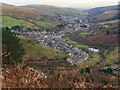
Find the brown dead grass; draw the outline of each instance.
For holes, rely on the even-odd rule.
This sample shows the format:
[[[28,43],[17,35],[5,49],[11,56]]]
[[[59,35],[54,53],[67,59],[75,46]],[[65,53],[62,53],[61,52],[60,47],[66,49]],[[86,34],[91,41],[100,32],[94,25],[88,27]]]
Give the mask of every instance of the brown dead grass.
[[[107,74],[99,72],[85,73],[87,74],[80,73],[80,70],[78,69],[74,69],[68,70],[64,69],[58,72],[58,71],[51,74],[52,75],[47,75],[40,70],[36,70],[30,67],[24,68],[20,65],[16,66],[18,67],[6,66],[4,67],[3,72],[3,76],[1,78],[3,82],[2,83],[3,88],[118,88],[118,81],[117,83],[118,78],[112,75]]]

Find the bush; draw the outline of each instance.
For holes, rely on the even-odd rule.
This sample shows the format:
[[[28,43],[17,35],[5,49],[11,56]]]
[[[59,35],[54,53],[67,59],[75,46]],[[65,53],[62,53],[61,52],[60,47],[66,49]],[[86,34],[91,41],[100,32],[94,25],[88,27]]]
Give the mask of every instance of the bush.
[[[113,72],[114,71],[110,68],[106,68],[108,69],[104,69],[98,70],[105,73],[107,73],[112,74]]]
[[[92,70],[88,67],[85,68],[80,70],[81,73],[90,73],[91,71]]]

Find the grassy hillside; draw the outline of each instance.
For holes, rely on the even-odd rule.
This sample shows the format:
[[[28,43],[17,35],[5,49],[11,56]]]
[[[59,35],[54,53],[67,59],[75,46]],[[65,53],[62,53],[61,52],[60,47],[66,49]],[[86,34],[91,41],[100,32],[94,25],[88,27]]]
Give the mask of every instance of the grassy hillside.
[[[54,27],[59,24],[59,21],[49,20],[51,19],[45,18],[41,18],[35,17],[37,18],[31,18],[27,20],[27,21],[32,23],[39,27],[45,28],[49,28],[49,29]]]
[[[88,10],[88,12],[92,15],[94,15],[105,12],[106,11],[115,10],[119,10],[120,9],[118,5],[113,5],[115,6],[111,6],[99,7]]]
[[[9,16],[0,16],[1,19],[2,17],[2,27],[6,27],[17,26],[23,26],[34,29],[41,28],[50,28],[54,27],[58,24],[57,20],[56,22],[52,21],[51,22],[48,20],[41,20],[41,18],[37,19],[35,18],[31,18],[27,20],[23,18],[19,19],[13,18]]]
[[[20,25],[21,27],[21,25],[24,26],[31,28],[45,28],[49,29],[54,27],[60,23],[60,21],[56,21],[52,19],[54,18],[51,18],[55,15],[59,15],[64,14],[71,15],[82,14],[84,13],[80,11],[75,9],[67,8],[58,7],[46,5],[34,5],[20,6],[16,6],[7,4],[3,4],[2,2],[2,8],[3,12],[2,12],[3,14],[1,15],[5,16],[3,18],[3,27],[10,26]]]
[[[79,49],[88,50],[89,46],[85,45],[82,44],[75,41],[69,40],[68,39],[67,44],[72,45],[79,48]]]
[[[34,9],[34,10],[42,15],[52,15],[50,16],[62,14],[74,15],[78,14],[81,15],[79,14],[83,14],[85,13],[79,10],[69,8],[65,8],[53,6],[47,5],[42,5],[36,4],[38,5],[27,5],[24,7],[28,7]]]
[[[118,58],[119,60],[119,56],[118,49],[119,51],[118,47],[113,48],[115,49],[110,50],[108,54],[106,55],[106,59],[104,63],[106,65],[110,65],[111,66],[116,64],[117,67],[118,65],[118,61],[119,63]]]
[[[24,18],[39,17],[43,17],[43,15],[51,16],[56,15],[65,14],[69,15],[73,15],[80,14],[78,15],[83,14],[81,15],[85,14],[86,14],[86,13],[79,10],[69,8],[65,8],[53,6],[47,5],[42,5],[36,4],[38,5],[32,5],[20,6],[16,6],[2,3],[2,10],[3,10],[2,14],[6,16],[10,16],[19,18],[22,17],[23,18],[24,16]]]
[[[120,23],[120,20],[113,20],[111,21],[101,22],[97,24],[108,25],[110,25],[116,23],[116,25],[119,21]]]
[[[89,18],[91,22],[100,22],[107,21],[120,19],[118,13],[119,15],[119,10],[120,10],[119,6],[115,5],[116,6],[111,6],[101,7],[95,8],[88,10],[89,14]]]
[[[114,11],[107,11],[101,14],[95,16],[92,18],[96,18],[96,22],[100,22],[98,21],[102,22],[103,21],[116,20],[117,18],[118,11],[116,10],[112,10]],[[115,19],[115,17],[116,17],[116,18]]]
[[[19,36],[20,39],[22,44],[25,49],[25,57],[27,58],[24,58],[28,60],[31,59],[42,60],[42,59],[47,60],[51,60],[54,59],[52,60],[58,59],[62,59],[68,57],[68,54],[66,54],[57,50],[56,50],[52,48],[50,48],[44,45],[40,44],[35,41],[25,37],[21,36]]]
[[[30,22],[23,20],[16,19],[9,16],[0,16],[1,19],[2,17],[2,27],[6,27],[17,26],[23,26],[31,28],[37,28],[39,27],[34,24]]]
[[[1,19],[2,17],[2,27],[14,26],[19,25],[17,26],[22,26],[24,24],[20,23],[21,22],[17,20],[8,16],[0,16]]]
[[[78,67],[82,68],[89,67],[93,67],[97,66],[97,64],[100,60],[101,58],[99,54],[94,52],[89,52],[89,56],[88,60],[85,61],[79,64]]]
[[[35,28],[33,29],[41,28],[45,28],[49,29],[55,27],[58,23],[59,25],[59,21],[54,21],[54,20],[49,17],[51,16],[43,16],[36,10],[29,7],[17,6],[7,4],[3,4],[2,2],[2,11],[3,9],[2,16],[3,16],[2,19],[3,19],[2,21],[3,27],[10,26],[16,26],[14,25],[24,26],[30,28]]]
[[[41,16],[39,15],[35,12],[33,12],[35,11],[29,8],[16,6],[7,4],[3,4],[2,2],[1,6],[2,4],[2,15],[6,15],[4,16],[9,15],[7,16],[21,17],[32,17]]]

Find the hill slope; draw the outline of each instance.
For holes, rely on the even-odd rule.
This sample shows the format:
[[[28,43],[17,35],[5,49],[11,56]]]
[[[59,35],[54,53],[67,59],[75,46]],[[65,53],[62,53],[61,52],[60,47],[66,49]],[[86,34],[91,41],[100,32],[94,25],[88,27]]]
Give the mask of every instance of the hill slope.
[[[100,14],[101,13],[112,10],[120,10],[120,7],[116,5],[112,6],[108,6],[104,7],[99,7],[88,10],[89,14],[92,15]]]
[[[47,60],[54,59],[52,60],[57,59],[62,59],[68,56],[68,55],[64,53],[49,47],[38,43],[38,42],[32,39],[27,38],[23,36],[18,36],[21,41],[23,48],[24,46],[25,51],[25,55],[27,60],[31,59],[38,60],[36,59],[43,60],[41,59],[46,60]]]
[[[43,16],[39,14],[41,13],[39,13],[35,10],[33,10],[33,9],[29,7],[17,6],[7,4],[1,3],[2,5],[2,13],[3,23],[2,21],[3,27],[12,26],[18,25],[21,26],[25,26],[25,27],[37,29],[38,28],[51,28],[55,26],[60,22],[58,21],[54,21],[54,20],[49,17],[51,16]]]
[[[100,7],[99,7],[88,10],[91,23],[92,22],[100,22],[107,21],[120,19],[118,14],[119,14],[120,9],[120,5],[116,6],[118,5],[116,5],[112,6]]]
[[[27,5],[23,7],[27,7],[31,8],[37,12],[42,15],[52,15],[50,16],[54,15],[65,14],[71,14],[71,15],[83,13],[79,10],[68,8],[64,8],[55,6],[45,5],[35,4],[37,5],[34,4],[32,5]]]
[[[25,7],[21,7],[7,4],[1,3],[2,7],[2,15],[8,16],[6,15],[10,16],[19,17],[34,17],[39,16],[35,11],[30,8]]]
[[[25,27],[37,29],[39,27],[37,26],[31,22],[30,22],[23,20],[16,19],[9,16],[0,16],[1,19],[2,17],[2,27],[6,27],[17,26],[25,26]]]

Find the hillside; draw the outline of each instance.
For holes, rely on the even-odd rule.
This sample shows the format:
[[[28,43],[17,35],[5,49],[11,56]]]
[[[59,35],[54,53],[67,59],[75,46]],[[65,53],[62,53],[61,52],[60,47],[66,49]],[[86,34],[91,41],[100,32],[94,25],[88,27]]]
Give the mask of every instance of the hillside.
[[[103,7],[99,7],[88,10],[90,20],[89,18],[90,23],[91,22],[102,22],[107,21],[120,19],[118,14],[120,13],[118,13],[120,10],[119,4],[118,6],[116,5],[114,6],[109,6]]]
[[[115,5],[113,6],[109,6],[103,7],[99,7],[88,10],[89,14],[95,15],[101,13],[106,12],[104,11],[115,10],[119,10],[120,8],[119,6]]]
[[[34,24],[30,22],[23,20],[16,19],[8,16],[4,16],[0,16],[0,19],[2,17],[2,27],[6,27],[17,26],[24,26],[30,28],[37,28],[39,27]]]
[[[3,15],[7,15],[17,17],[15,16],[20,17],[38,17],[42,15],[46,15],[49,16],[62,14],[66,14],[70,15],[68,14],[74,15],[79,14],[77,15],[84,14],[84,12],[82,12],[82,11],[70,8],[66,8],[54,6],[46,5],[37,4],[22,6],[16,6],[7,4],[1,3],[2,4],[3,14]]]
[[[7,4],[1,3],[2,5],[2,15],[7,16],[20,17],[34,17],[39,16],[35,11],[29,8],[25,7],[21,7]]]
[[[42,15],[51,15],[49,16],[56,15],[63,14],[67,14],[70,15],[68,14],[74,15],[79,14],[79,15],[84,13],[82,11],[70,8],[66,8],[54,6],[46,5],[42,5],[36,4],[38,5],[32,4],[34,5],[27,5],[23,7],[27,7],[31,8],[37,12]]]
[[[17,20],[8,16],[0,16],[1,19],[2,17],[2,27],[7,27],[14,26],[19,25],[17,26],[22,26],[22,23],[21,25],[20,21]]]
[[[19,36],[19,40],[20,39],[23,46],[25,50],[26,55],[25,55],[27,59],[28,60],[33,58],[37,60],[40,59],[38,60],[47,59],[45,60],[54,59],[61,59],[67,57],[67,54],[63,53],[59,51],[48,47],[44,45],[40,44],[36,41],[32,39],[27,38],[23,36]]]
[[[59,21],[52,20],[54,19],[48,14],[48,16],[44,15],[41,15],[39,11],[38,13],[38,11],[33,9],[29,7],[20,6],[16,6],[8,4],[6,4],[2,3],[2,8],[3,12],[2,10],[3,15],[2,13],[3,23],[2,21],[3,27],[11,26],[20,25],[18,26],[23,26],[34,29],[42,28],[49,29],[54,27],[60,23]]]

